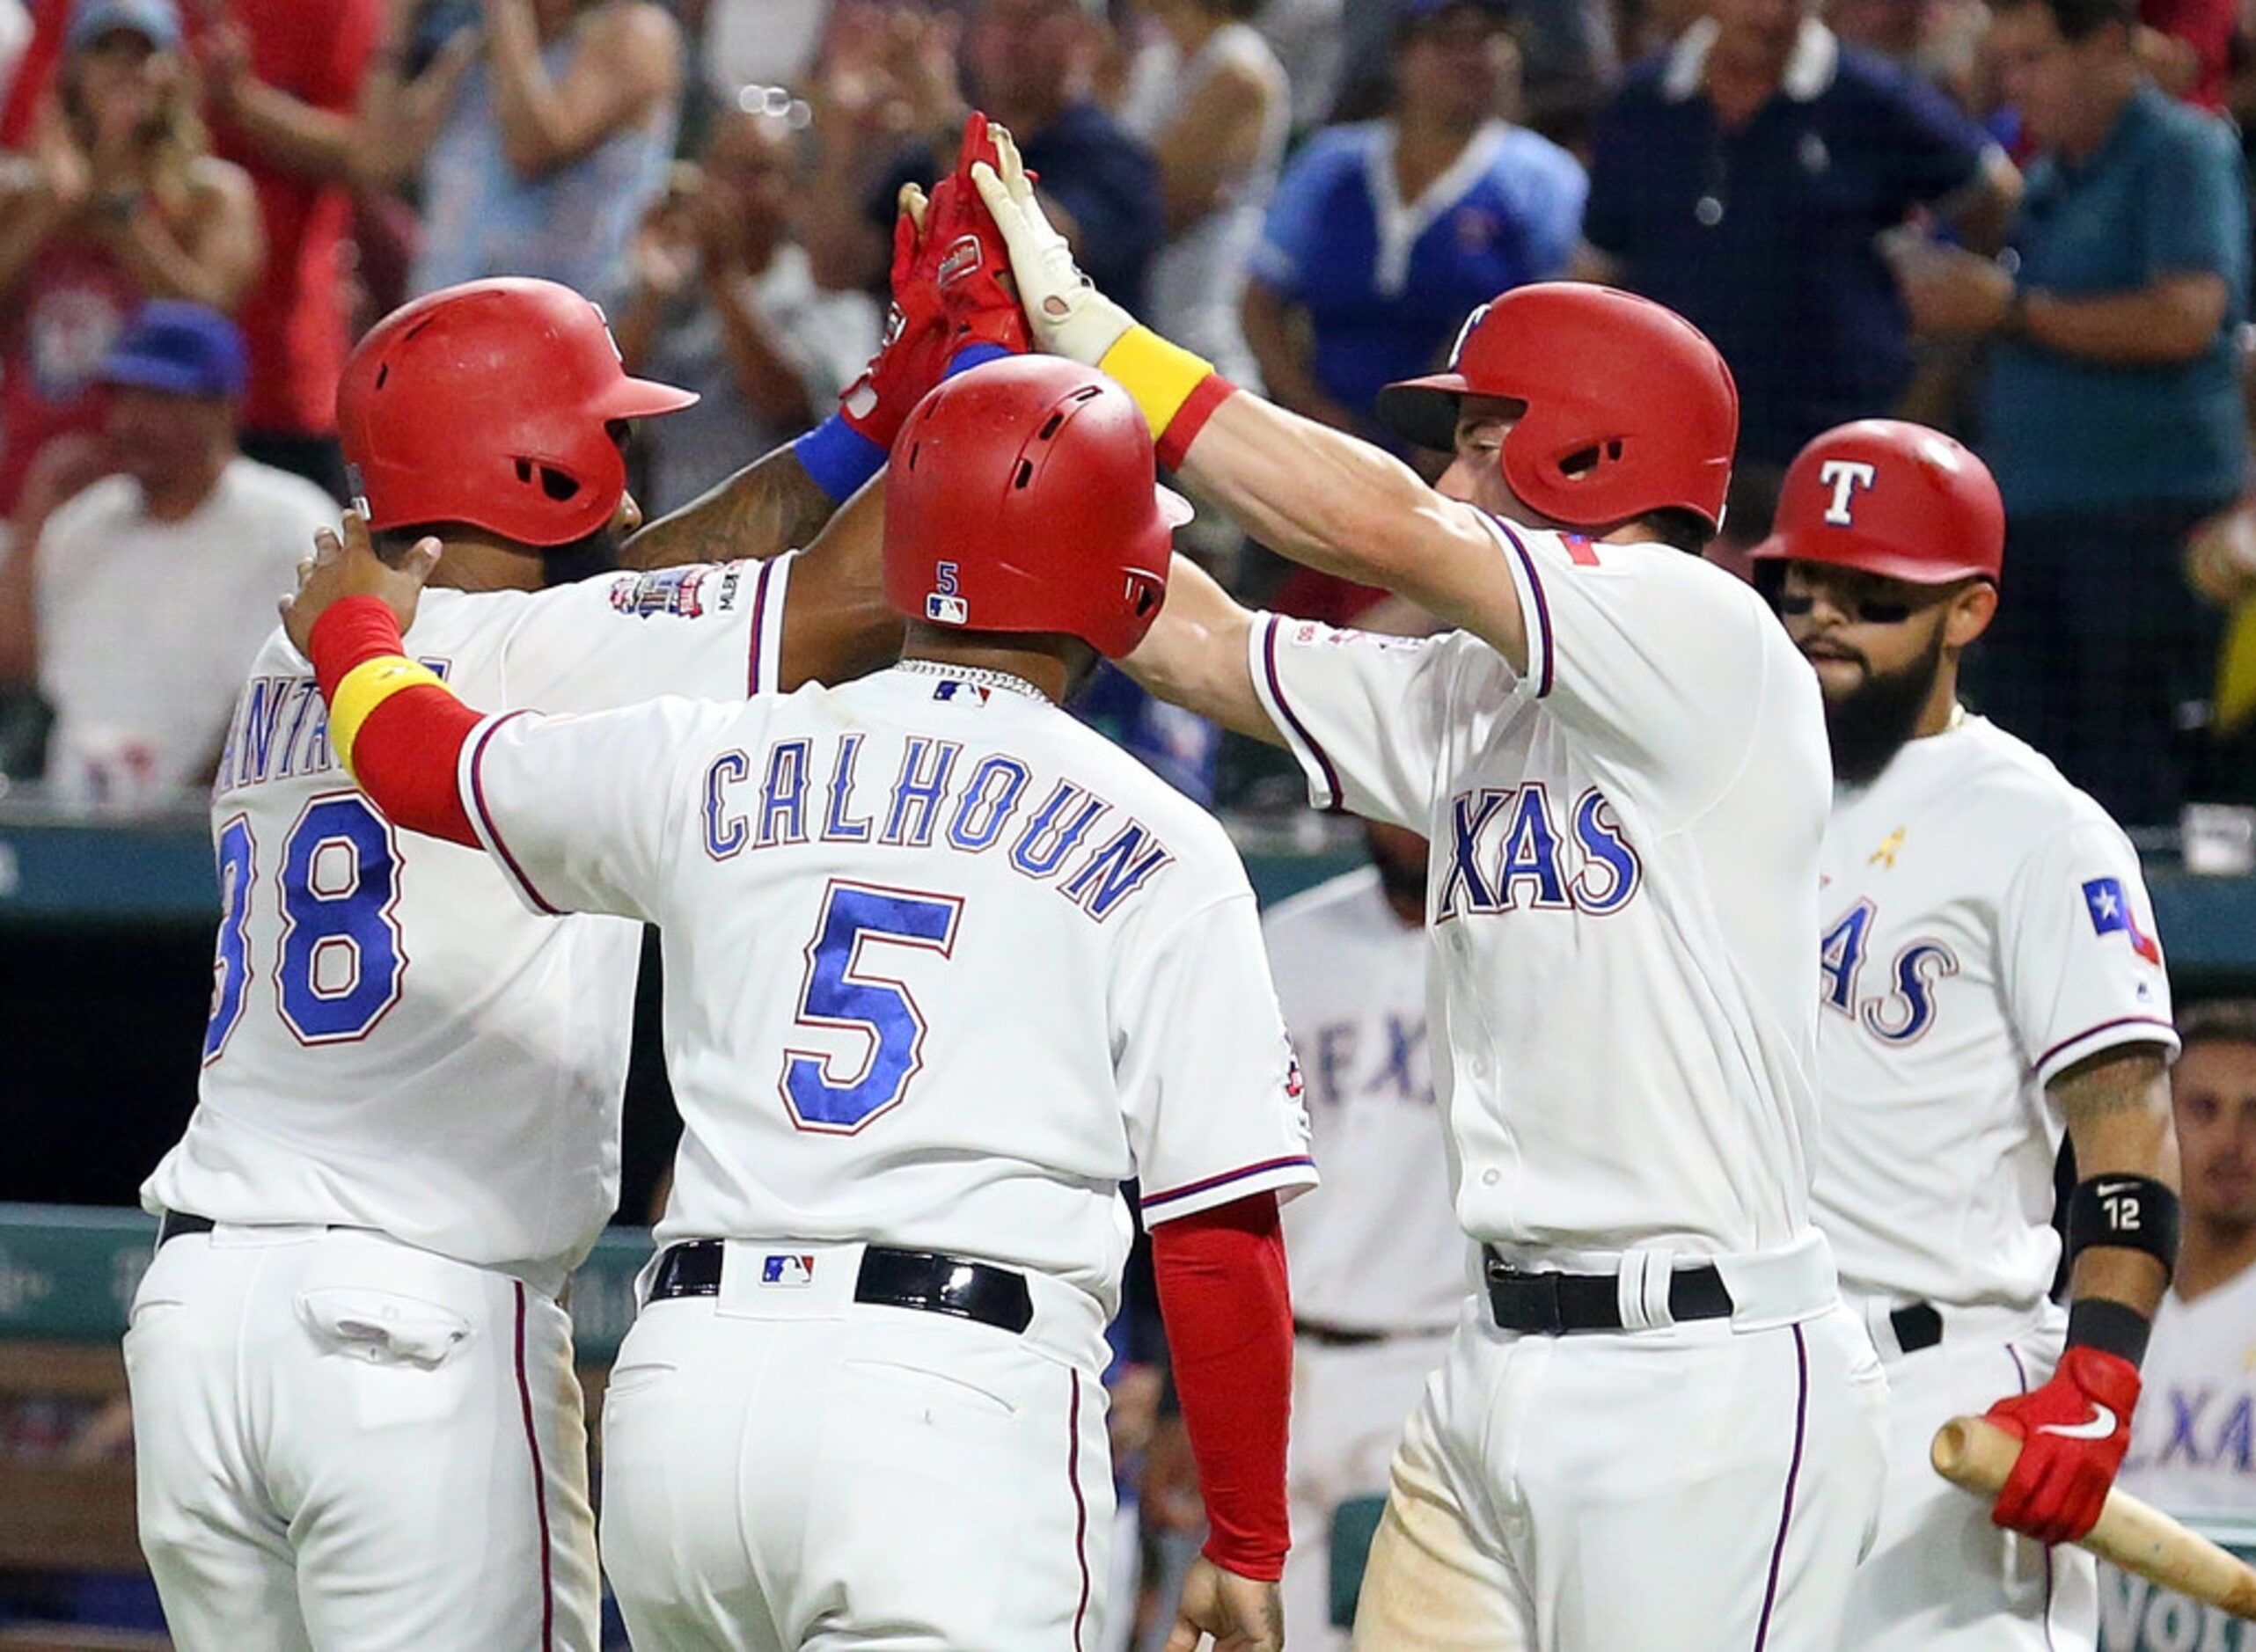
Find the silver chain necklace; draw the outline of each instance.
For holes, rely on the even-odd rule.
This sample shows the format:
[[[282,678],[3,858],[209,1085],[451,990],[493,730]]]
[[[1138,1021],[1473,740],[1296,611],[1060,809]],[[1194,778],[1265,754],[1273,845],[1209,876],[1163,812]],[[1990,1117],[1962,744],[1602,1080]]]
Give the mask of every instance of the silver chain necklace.
[[[959,680],[1007,691],[1047,703],[1051,698],[1034,683],[1016,675],[993,669],[923,659],[905,659],[898,662],[898,669],[917,674]]]

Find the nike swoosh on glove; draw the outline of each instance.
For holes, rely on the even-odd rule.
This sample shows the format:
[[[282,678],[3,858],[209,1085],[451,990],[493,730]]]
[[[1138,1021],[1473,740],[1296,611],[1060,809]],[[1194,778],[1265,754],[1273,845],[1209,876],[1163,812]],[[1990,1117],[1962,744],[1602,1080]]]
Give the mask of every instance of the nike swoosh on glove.
[[[2084,1537],[2096,1523],[2128,1446],[2130,1422],[2142,1388],[2138,1368],[2119,1356],[2088,1347],[2068,1347],[2052,1379],[2033,1392],[2003,1400],[1988,1411],[1985,1419],[2023,1441],[2022,1451],[1992,1509],[1993,1523],[2047,1543],[2070,1542]]]

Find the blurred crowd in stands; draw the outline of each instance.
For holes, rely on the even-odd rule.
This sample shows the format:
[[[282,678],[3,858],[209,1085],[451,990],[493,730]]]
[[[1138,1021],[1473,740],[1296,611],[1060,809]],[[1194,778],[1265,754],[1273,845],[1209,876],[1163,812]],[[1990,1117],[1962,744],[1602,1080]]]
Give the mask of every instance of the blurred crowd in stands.
[[[1470,310],[1509,286],[1564,276],[1619,283],[1674,306],[1716,339],[1742,390],[1743,442],[1721,560],[1763,536],[1784,466],[1808,437],[1849,417],[1900,412],[1961,434],[1996,470],[2011,515],[2006,600],[1975,668],[1979,701],[2131,823],[2172,824],[2187,802],[2256,800],[2256,505],[2245,501],[2250,220],[2237,108],[2256,105],[2243,0],[0,0],[0,766],[77,800],[133,807],[194,789],[209,769],[233,690],[311,529],[350,493],[333,432],[338,366],[357,332],[404,297],[472,277],[515,273],[562,280],[604,303],[630,367],[699,390],[699,407],[650,428],[634,455],[645,511],[670,510],[821,418],[876,344],[896,188],[931,175],[973,105],[1010,126],[1090,274],[1160,328],[1302,414],[1368,435],[1377,388],[1441,362]],[[1087,709],[1198,795],[1214,795],[1217,737],[1110,678]],[[1295,574],[1211,521],[1190,541],[1245,596],[1335,621],[1360,614],[1379,595]]]

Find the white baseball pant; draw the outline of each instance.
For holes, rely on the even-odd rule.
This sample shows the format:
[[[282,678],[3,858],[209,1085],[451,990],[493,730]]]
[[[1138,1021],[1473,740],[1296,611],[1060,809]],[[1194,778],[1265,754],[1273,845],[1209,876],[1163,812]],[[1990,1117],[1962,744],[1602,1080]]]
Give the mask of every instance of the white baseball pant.
[[[1406,1429],[1363,1589],[1352,1644],[1366,1652],[1832,1652],[1855,1567],[1875,1533],[1881,1488],[1886,1382],[1864,1328],[1838,1304],[1791,1323],[1763,1323],[1762,1304],[1741,1316],[1619,1333],[1521,1334],[1498,1330],[1476,1297]]]
[[[1029,1274],[1036,1316],[1024,1333],[853,1298],[861,1246],[729,1240],[717,1296],[648,1301],[623,1343],[604,1402],[604,1559],[635,1644],[672,1652],[833,1652],[850,1647],[905,1652],[1095,1652],[1105,1622],[1115,1503],[1107,1436],[1102,1311],[1083,1291]],[[764,1283],[764,1254],[809,1259],[774,1283]]]
[[[224,1225],[162,1245],[137,1290],[124,1344],[135,1427],[141,1539],[176,1643],[186,1652],[336,1649],[346,1652],[594,1652],[599,1639],[599,1590],[581,1394],[572,1363],[569,1320],[555,1299],[507,1274],[457,1262],[364,1230]]]
[[[2057,1308],[2038,1315],[2005,1310],[1943,1310],[1943,1341],[1910,1355],[1899,1355],[1885,1302],[1854,1302],[1883,1352],[1891,1384],[1887,1489],[1879,1538],[1851,1591],[1842,1646],[1867,1652],[2090,1652],[2097,1641],[2097,1565],[2088,1552],[2074,1546],[2050,1547],[1993,1525],[1987,1503],[1940,1479],[1930,1464],[1933,1434],[1952,1416],[1980,1414],[2000,1399],[2047,1380],[2061,1353],[2066,1319]]]

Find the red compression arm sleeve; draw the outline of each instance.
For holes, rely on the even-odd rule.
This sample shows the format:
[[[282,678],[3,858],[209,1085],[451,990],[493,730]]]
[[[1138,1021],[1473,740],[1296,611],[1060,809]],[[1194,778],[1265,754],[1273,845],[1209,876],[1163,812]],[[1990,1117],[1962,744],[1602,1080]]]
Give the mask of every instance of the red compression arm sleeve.
[[[1265,1192],[1155,1225],[1151,1232],[1154,1270],[1183,1420],[1198,1470],[1210,1525],[1205,1557],[1231,1572],[1264,1582],[1279,1579],[1289,1543],[1285,1488],[1286,1446],[1292,1383],[1293,1327],[1283,1232],[1276,1195]]]
[[[392,694],[370,711],[353,744],[351,770],[355,781],[388,818],[399,826],[473,848],[480,846],[460,797],[458,776],[461,748],[481,718],[446,689],[425,683]],[[333,703],[339,685],[354,669],[372,660],[404,655],[404,643],[388,607],[374,597],[354,597],[334,603],[316,623],[310,640],[312,661],[324,698]]]

